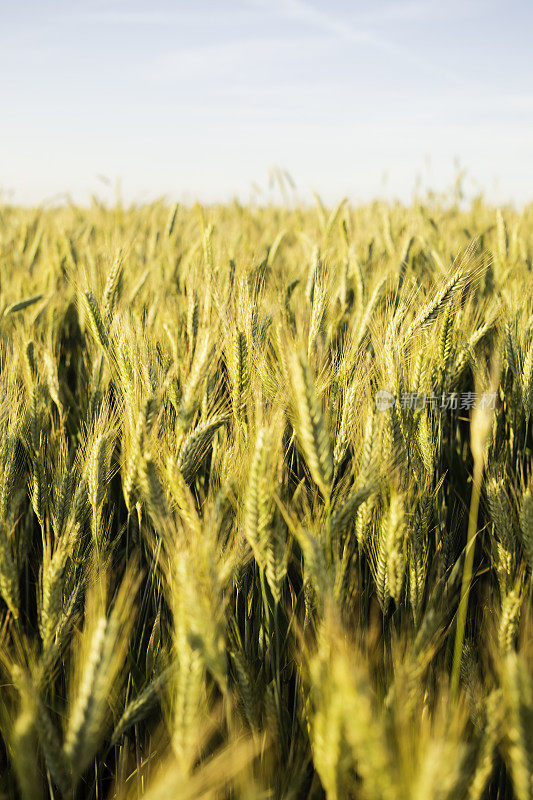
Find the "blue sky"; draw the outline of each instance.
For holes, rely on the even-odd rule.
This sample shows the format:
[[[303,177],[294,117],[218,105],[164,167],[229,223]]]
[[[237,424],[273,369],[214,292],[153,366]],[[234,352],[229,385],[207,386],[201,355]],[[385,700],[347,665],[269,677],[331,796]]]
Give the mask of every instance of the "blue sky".
[[[533,200],[533,51],[529,40],[533,29],[533,3],[523,0],[366,0],[197,0],[190,2],[119,0],[0,0],[0,190],[6,198],[32,203],[56,198],[65,192],[83,202],[93,193],[111,201],[119,181],[124,199],[141,201],[164,195],[172,199],[275,199],[275,190],[269,190],[269,171],[276,165],[291,172],[299,197],[306,199],[314,189],[329,203],[347,195],[355,202],[378,196],[410,198],[417,179],[439,191],[453,183],[456,157],[467,171],[468,191],[483,189],[494,202]]]

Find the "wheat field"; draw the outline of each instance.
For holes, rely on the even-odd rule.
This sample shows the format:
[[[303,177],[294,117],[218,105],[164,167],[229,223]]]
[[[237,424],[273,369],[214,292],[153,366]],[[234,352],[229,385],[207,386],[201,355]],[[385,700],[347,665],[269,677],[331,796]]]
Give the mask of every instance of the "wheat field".
[[[532,594],[533,544],[533,208],[498,210],[477,199],[467,210],[439,201],[326,208],[317,200],[316,207],[281,208],[232,205],[203,208],[160,203],[129,207],[0,208],[0,790],[3,798],[170,798],[312,798],[378,800],[529,800],[533,795],[533,705]]]

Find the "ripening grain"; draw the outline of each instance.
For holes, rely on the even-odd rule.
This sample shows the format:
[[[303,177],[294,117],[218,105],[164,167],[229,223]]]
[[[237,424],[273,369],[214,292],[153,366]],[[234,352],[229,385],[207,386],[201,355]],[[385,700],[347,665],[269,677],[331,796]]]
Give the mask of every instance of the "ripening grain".
[[[187,207],[163,205],[123,208],[0,209],[0,770],[5,798],[281,798],[388,800],[530,800],[533,794],[532,572],[533,568],[533,209],[498,211],[479,201],[468,211],[436,204],[323,208]]]

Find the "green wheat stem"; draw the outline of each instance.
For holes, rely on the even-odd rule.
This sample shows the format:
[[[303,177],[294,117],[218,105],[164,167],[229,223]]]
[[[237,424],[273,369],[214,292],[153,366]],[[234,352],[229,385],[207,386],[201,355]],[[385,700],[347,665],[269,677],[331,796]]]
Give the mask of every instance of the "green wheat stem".
[[[457,615],[457,622],[451,680],[451,689],[452,697],[456,698],[458,693],[460,673],[469,597],[472,577],[475,547],[475,542],[483,473],[483,462],[482,458],[477,458],[474,463],[473,483],[469,513],[467,541],[462,579],[461,594]]]

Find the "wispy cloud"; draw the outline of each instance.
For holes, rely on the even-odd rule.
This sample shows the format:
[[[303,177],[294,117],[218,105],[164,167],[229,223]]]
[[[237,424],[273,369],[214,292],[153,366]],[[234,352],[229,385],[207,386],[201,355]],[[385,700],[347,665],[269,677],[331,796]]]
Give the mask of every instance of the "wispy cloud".
[[[394,0],[387,3],[373,3],[366,9],[357,12],[356,17],[358,21],[364,24],[388,23],[392,22],[423,23],[429,21],[434,23],[440,20],[451,19],[461,19],[479,14],[486,10],[489,0],[447,0],[446,4],[437,0]]]
[[[192,21],[197,21],[201,18],[195,12],[159,10],[136,10],[129,8],[117,8],[98,7],[80,12],[79,18],[97,23],[144,27],[145,26],[165,26]]]
[[[436,64],[421,57],[408,48],[401,45],[369,30],[355,25],[350,21],[327,11],[320,10],[304,0],[280,0],[274,7],[285,17],[295,19],[333,35],[342,40],[349,43],[369,46],[389,55],[396,57],[426,72],[445,80],[456,83],[461,83],[461,76],[449,69]]]
[[[149,65],[149,76],[158,83],[168,83],[180,78],[196,82],[212,78],[218,83],[234,78],[238,79],[238,86],[243,80],[253,86],[252,76],[263,70],[267,79],[272,73],[272,66],[284,62],[295,61],[316,53],[321,41],[319,37],[310,35],[281,37],[253,38],[202,45],[196,45],[162,53]]]
[[[420,21],[429,18],[434,19],[436,14],[441,13],[443,9],[447,8],[448,4],[444,4],[435,0],[405,0],[405,2],[398,1],[382,4],[372,4],[370,8],[357,15],[360,21],[367,22],[408,21]]]

